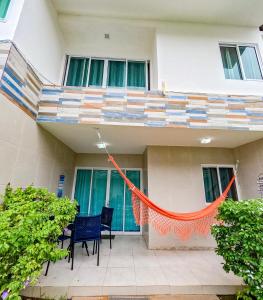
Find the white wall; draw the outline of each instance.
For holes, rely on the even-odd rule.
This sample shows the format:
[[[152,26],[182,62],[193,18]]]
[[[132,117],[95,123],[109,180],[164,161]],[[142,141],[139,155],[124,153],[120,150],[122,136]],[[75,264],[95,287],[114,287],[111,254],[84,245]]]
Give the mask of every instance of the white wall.
[[[161,23],[157,25],[156,36],[158,60],[158,85],[159,89],[165,80],[168,90],[183,92],[202,92],[230,94],[263,95],[263,81],[252,81],[230,80],[225,79],[219,47],[219,42],[229,42],[254,43],[258,44],[262,55],[263,53],[263,45],[261,35],[258,28],[248,27],[221,26],[184,23]]]
[[[56,12],[50,0],[25,0],[21,15],[15,34],[14,41],[25,56],[30,61],[34,67],[52,82],[58,83],[60,80],[62,69],[62,63],[64,59],[64,41],[58,24]]]
[[[19,19],[22,9],[24,2],[24,0],[12,0],[10,3],[9,9],[8,9],[6,17],[4,20],[0,20],[0,40],[12,40],[14,36],[15,32]]]

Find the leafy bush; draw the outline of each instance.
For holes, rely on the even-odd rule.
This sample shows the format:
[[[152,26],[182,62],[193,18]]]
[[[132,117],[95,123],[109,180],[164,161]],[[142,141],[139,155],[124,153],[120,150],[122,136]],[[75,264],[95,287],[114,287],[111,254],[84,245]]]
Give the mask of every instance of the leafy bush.
[[[263,202],[261,199],[249,200],[236,202],[231,200],[226,201],[220,206],[218,218],[223,224],[213,226],[212,233],[217,242],[217,253],[225,259],[224,268],[226,272],[232,271],[238,276],[242,277],[247,286],[243,291],[238,294],[238,299],[263,299]]]
[[[49,260],[56,261],[67,255],[67,251],[59,249],[57,243],[57,239],[65,226],[74,219],[76,212],[76,204],[72,202],[67,198],[58,198],[53,194],[44,189],[35,188],[31,186],[23,190],[20,188],[13,190],[8,186],[6,190],[0,210],[0,291],[2,298],[15,299],[20,299],[19,292],[28,285],[36,283],[37,279],[41,273],[43,264]]]

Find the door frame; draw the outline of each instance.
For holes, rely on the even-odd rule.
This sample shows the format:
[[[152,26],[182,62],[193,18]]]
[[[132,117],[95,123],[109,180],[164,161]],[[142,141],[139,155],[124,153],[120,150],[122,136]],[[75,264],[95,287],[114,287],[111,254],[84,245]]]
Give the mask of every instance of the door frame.
[[[94,169],[95,170],[106,170],[108,173],[107,180],[106,195],[105,204],[109,205],[109,197],[110,185],[111,171],[113,170],[117,170],[113,167],[99,167],[79,166],[75,166],[73,183],[72,187],[71,198],[72,202],[74,199],[75,187],[76,183],[77,173],[78,170],[91,170],[93,174]],[[133,171],[139,171],[140,173],[140,190],[143,191],[143,176],[142,168],[120,168],[125,171],[129,170]],[[114,234],[119,235],[142,235],[142,227],[140,224],[140,231],[136,232],[115,231],[111,232]],[[125,190],[124,193],[124,204],[123,209],[125,209]],[[92,187],[92,176],[91,178],[91,189]],[[125,214],[123,212],[123,218],[125,218]],[[124,190],[126,186],[124,182]],[[90,188],[90,192],[91,194],[91,190]],[[89,205],[90,207],[90,202]]]

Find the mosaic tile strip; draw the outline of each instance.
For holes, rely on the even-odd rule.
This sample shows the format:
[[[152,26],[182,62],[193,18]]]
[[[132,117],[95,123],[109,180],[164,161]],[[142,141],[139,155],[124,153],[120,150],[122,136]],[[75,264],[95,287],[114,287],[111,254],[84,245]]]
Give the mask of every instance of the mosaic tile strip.
[[[38,122],[53,122],[101,124],[158,127],[168,127],[210,129],[253,130],[263,130],[263,97],[259,96],[229,96],[201,94],[192,94],[174,93],[170,92],[164,95],[160,92],[119,91],[113,90],[44,86],[42,91],[39,105]]]
[[[0,68],[1,74],[0,89],[3,94],[10,100],[20,107],[24,111],[33,118],[36,119],[38,111],[38,102],[40,98],[40,93],[42,89],[42,84],[38,77],[33,70],[28,64],[12,42],[8,41],[0,42]]]

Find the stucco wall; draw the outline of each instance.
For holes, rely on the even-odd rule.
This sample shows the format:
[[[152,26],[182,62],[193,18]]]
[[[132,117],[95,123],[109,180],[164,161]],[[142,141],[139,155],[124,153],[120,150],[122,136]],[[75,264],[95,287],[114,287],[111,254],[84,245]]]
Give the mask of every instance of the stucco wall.
[[[6,184],[9,182],[14,186],[26,187],[28,185],[33,184],[40,187],[47,187],[50,191],[55,192],[58,184],[59,175],[65,175],[65,194],[70,195],[73,179],[75,156],[72,150],[66,146],[49,133],[36,124],[34,120],[27,115],[20,109],[0,94],[0,185],[0,195],[4,191]]]
[[[196,211],[206,206],[202,171],[201,164],[234,164],[235,161],[232,149],[181,147],[156,147],[152,146],[147,148],[148,178],[148,190],[149,198],[162,207],[168,210],[180,212],[189,212]],[[149,231],[149,248],[153,249],[157,248],[190,247],[196,248],[203,247],[213,247],[215,244],[211,237],[204,237],[194,236],[190,239],[184,242],[181,241],[173,235],[161,236],[150,226]]]
[[[76,158],[75,165],[77,167],[97,167],[114,168],[112,164],[108,161],[107,155],[101,154],[94,154],[85,153],[81,154],[76,154]],[[143,168],[143,155],[137,154],[139,155],[113,154],[114,157],[117,163],[123,168]]]
[[[166,81],[167,89],[170,90],[184,92],[204,92],[213,93],[255,95],[253,94],[263,95],[263,81],[253,81],[231,80],[225,79],[219,46],[219,42],[240,43],[253,43],[258,44],[262,57],[263,51],[263,45],[261,35],[258,28],[248,27],[228,26],[182,23],[161,23],[157,25],[156,35],[158,66],[158,87],[161,88],[162,81]]]
[[[24,0],[11,0],[10,3],[7,13],[6,17],[4,20],[0,20],[0,40],[12,40],[14,36],[23,6],[24,4]]]
[[[49,80],[54,83],[59,83],[62,75],[64,56],[64,42],[57,18],[57,14],[50,0],[26,0],[24,4],[16,31],[13,39],[18,47],[35,68]]]
[[[258,190],[257,182],[257,178],[259,174],[263,173],[263,139],[259,140],[239,147],[234,150],[234,153],[237,160],[239,160],[238,175],[240,189],[241,199],[259,198],[260,194]]]

